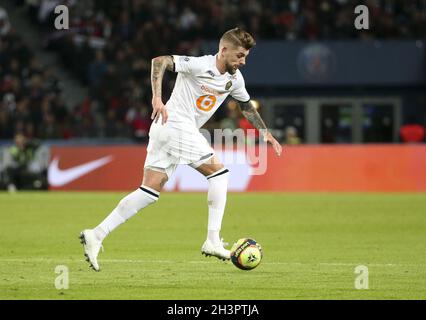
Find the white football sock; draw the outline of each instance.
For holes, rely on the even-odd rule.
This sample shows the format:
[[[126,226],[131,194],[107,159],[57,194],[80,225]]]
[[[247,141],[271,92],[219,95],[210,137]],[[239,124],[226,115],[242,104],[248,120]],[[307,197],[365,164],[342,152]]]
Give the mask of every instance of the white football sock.
[[[209,209],[208,222],[208,231],[207,238],[215,244],[219,244],[221,241],[219,233],[220,233],[226,202],[227,194],[227,190],[229,175],[229,169],[224,168],[206,177],[209,183],[208,196],[208,205]]]
[[[115,229],[133,216],[140,210],[157,201],[159,197],[159,192],[151,188],[142,185],[140,188],[129,194],[121,200],[117,206],[94,230],[96,237],[102,242],[106,236]]]

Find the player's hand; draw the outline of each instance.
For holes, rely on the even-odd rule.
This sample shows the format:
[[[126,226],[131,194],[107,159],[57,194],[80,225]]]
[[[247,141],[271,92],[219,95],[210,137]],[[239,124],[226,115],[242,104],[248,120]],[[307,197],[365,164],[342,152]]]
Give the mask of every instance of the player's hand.
[[[164,124],[167,122],[168,116],[167,110],[160,97],[153,97],[152,101],[153,111],[151,116],[151,120],[154,120],[155,123],[157,123],[160,116],[161,114],[162,120],[162,124]]]
[[[270,132],[267,132],[264,136],[263,138],[265,142],[269,142],[272,146],[274,150],[278,157],[279,156],[280,156],[282,152],[282,147],[280,143],[274,138]]]

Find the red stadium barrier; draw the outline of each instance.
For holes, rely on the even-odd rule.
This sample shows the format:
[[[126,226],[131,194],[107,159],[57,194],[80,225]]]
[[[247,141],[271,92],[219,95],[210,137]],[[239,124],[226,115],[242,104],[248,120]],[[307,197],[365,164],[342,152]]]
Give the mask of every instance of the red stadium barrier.
[[[239,165],[231,165],[230,191],[292,191],[309,192],[313,191],[354,192],[426,192],[426,145],[369,145],[333,146],[317,145],[313,146],[285,146],[283,155],[279,158],[268,148],[267,169],[263,175],[250,175],[250,168],[249,164]],[[134,190],[141,182],[146,154],[146,146],[100,147],[84,146],[86,147],[51,147],[52,158],[49,169],[50,190]],[[200,191],[207,190],[207,184],[202,176],[188,166],[180,166],[165,188],[169,191]]]

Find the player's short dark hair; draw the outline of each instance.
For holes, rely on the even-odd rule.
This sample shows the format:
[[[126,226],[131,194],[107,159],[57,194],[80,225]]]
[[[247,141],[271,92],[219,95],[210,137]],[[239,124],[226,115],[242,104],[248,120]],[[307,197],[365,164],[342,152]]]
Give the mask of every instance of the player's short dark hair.
[[[237,47],[241,46],[247,50],[251,49],[252,47],[256,45],[256,43],[253,37],[247,32],[237,27],[236,28],[226,31],[221,38],[221,42],[224,41],[228,42],[236,46]]]

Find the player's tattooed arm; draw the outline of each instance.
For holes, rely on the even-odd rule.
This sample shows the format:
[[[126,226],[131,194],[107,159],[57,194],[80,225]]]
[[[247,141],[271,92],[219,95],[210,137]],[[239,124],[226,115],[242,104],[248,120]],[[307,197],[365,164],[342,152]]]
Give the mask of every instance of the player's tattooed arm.
[[[162,93],[162,82],[165,70],[174,71],[174,62],[172,56],[160,56],[152,59],[151,72],[151,81],[153,97],[161,97]]]
[[[251,100],[250,100],[246,102],[240,102],[240,108],[243,114],[256,129],[261,130],[267,130],[267,128],[264,122],[254,106],[251,102]]]
[[[164,74],[166,70],[174,71],[174,62],[172,56],[160,56],[152,59],[151,72],[152,98],[152,102],[153,110],[151,118],[156,124],[161,115],[162,124],[166,123],[168,118],[167,110],[165,106],[162,101],[162,83]]]
[[[278,141],[276,140],[268,130],[263,120],[250,100],[246,102],[241,102],[239,103],[242,113],[255,128],[259,130],[265,142],[270,142],[273,147],[277,155],[280,156],[282,151],[282,148]]]

